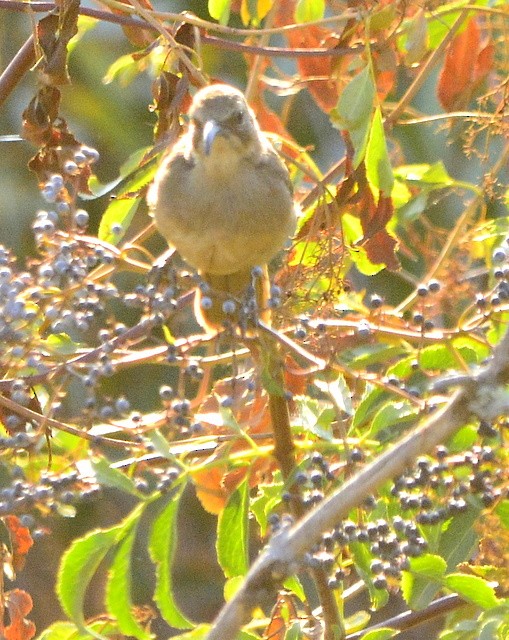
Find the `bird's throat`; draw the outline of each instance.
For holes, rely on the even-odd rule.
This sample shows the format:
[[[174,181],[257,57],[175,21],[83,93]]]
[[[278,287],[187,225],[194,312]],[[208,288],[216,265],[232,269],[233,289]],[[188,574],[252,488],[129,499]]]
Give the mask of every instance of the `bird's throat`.
[[[201,156],[201,161],[204,170],[208,177],[217,180],[233,179],[238,170],[239,163],[244,159],[246,149],[239,145],[235,145],[233,141],[228,138],[221,136],[216,136],[209,153]]]

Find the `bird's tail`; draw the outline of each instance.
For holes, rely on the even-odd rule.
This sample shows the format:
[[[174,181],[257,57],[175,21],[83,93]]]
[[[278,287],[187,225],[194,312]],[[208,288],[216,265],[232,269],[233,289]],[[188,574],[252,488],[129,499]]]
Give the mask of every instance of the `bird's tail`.
[[[270,323],[270,311],[268,304],[270,293],[270,282],[266,264],[259,273],[253,275],[253,269],[249,268],[230,274],[220,275],[205,273],[200,273],[205,286],[199,287],[195,300],[195,314],[200,324],[208,331],[214,333],[228,325],[239,326],[245,330],[253,329],[258,318],[266,323]]]

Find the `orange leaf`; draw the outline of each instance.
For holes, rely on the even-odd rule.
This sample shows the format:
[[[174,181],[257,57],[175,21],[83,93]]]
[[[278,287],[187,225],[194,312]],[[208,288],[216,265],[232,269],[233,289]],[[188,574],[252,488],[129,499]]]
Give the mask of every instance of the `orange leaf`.
[[[24,617],[33,609],[32,597],[26,592],[16,588],[15,590],[9,591],[5,594],[5,603],[9,614],[10,624],[4,628],[4,640],[29,640],[34,637],[36,630],[34,623]]]
[[[25,563],[27,553],[33,545],[33,541],[28,528],[22,526],[18,517],[13,515],[9,515],[4,518],[4,523],[9,531],[12,545],[13,567],[16,572],[22,569]]]
[[[195,486],[196,494],[204,509],[211,514],[218,515],[225,507],[228,497],[228,493],[222,483],[223,477],[226,471],[226,465],[221,465],[212,467],[198,471],[194,471],[191,473]]]
[[[493,64],[494,48],[491,42],[481,43],[481,34],[476,21],[472,18],[468,22],[465,30],[454,38],[448,47],[444,63],[438,82],[437,91],[438,99],[446,111],[452,111],[466,106],[470,100],[475,89],[491,70]]]

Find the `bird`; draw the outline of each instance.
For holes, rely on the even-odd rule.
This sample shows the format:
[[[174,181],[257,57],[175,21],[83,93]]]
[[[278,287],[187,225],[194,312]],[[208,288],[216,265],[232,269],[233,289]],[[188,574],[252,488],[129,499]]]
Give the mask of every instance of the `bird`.
[[[190,105],[188,129],[163,156],[147,195],[148,206],[157,228],[169,245],[177,250],[183,260],[196,270],[201,280],[195,296],[195,314],[199,323],[210,334],[238,322],[246,308],[255,309],[248,317],[267,318],[270,287],[267,264],[283,247],[296,228],[297,211],[288,169],[260,127],[242,92],[229,84],[211,84],[197,91]]]

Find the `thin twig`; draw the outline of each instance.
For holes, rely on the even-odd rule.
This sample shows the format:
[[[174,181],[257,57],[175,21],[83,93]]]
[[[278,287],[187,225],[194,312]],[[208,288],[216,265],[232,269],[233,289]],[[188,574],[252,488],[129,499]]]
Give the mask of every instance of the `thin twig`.
[[[401,631],[413,628],[421,624],[426,623],[438,617],[442,617],[447,614],[463,606],[469,605],[456,594],[451,594],[436,600],[423,610],[415,611],[406,611],[386,620],[381,623],[373,625],[361,631],[348,635],[345,640],[360,640],[364,637],[366,633],[382,628],[388,628],[397,629]]]

